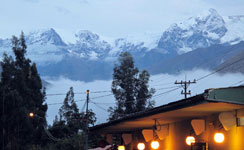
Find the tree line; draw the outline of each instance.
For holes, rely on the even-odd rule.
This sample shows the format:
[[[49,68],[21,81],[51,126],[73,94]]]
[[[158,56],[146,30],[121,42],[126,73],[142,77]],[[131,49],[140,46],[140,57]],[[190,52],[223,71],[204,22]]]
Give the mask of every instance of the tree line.
[[[25,38],[23,32],[22,32],[19,38],[15,36],[12,37],[12,50],[14,55],[13,57],[4,53],[1,65],[2,69],[0,83],[0,103],[1,113],[0,111],[1,121],[0,127],[1,131],[0,142],[3,150],[31,150],[35,149],[58,150],[76,150],[84,149],[84,136],[86,127],[85,120],[87,116],[85,113],[80,111],[74,99],[74,92],[72,86],[68,91],[58,114],[55,118],[52,125],[47,125],[46,116],[48,106],[46,102],[46,94],[39,74],[35,63],[26,57],[26,53],[27,47],[25,43]],[[136,67],[135,67],[133,58],[129,52],[122,52],[119,56],[113,71],[113,79],[111,87],[112,92],[116,101],[116,106],[108,108],[108,112],[110,113],[108,121],[116,120],[130,114],[152,108],[154,105],[154,101],[150,99],[155,92],[155,90],[149,87],[150,74],[145,70],[141,71]],[[95,125],[96,121],[95,113],[91,109],[88,111],[88,124],[91,126]],[[89,146],[96,147],[96,143],[103,138],[93,133],[88,133],[93,137],[89,142]],[[29,116],[30,112],[34,114],[32,117]]]

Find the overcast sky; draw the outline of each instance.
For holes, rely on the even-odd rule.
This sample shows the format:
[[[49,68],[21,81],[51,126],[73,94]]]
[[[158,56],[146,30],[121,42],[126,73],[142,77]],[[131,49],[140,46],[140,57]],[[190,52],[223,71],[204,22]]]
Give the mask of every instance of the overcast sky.
[[[216,9],[221,16],[238,15],[244,15],[244,0],[0,0],[0,37],[3,38],[11,37],[13,34],[18,36],[21,30],[22,30],[26,33],[33,29],[46,28],[53,28],[67,40],[73,36],[76,31],[81,30],[91,30],[91,31],[107,37],[120,37],[128,35],[126,34],[131,34],[147,32],[161,32],[174,22],[178,22],[200,13],[205,10],[212,8]]]

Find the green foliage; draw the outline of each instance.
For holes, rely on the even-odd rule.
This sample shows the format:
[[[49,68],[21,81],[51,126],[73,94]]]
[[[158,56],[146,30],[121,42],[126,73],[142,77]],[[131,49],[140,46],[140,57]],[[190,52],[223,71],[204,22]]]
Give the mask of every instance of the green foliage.
[[[62,106],[60,107],[59,112],[59,116],[56,116],[52,126],[48,128],[50,132],[54,137],[59,139],[59,141],[54,143],[49,143],[47,146],[48,149],[56,150],[64,150],[68,149],[75,150],[79,150],[84,148],[84,132],[86,128],[86,114],[83,112],[79,113],[79,110],[76,103],[75,104],[73,88],[71,87],[69,91],[67,93]],[[90,109],[89,111],[88,109],[88,124],[90,125],[94,125],[96,121],[95,113]],[[94,135],[92,139],[94,140]]]
[[[4,146],[5,149],[29,149],[32,147],[40,147],[44,144],[42,139],[45,139],[45,135],[43,129],[43,124],[46,124],[46,120],[45,118],[47,109],[47,105],[45,103],[45,94],[44,90],[42,86],[41,80],[36,68],[35,64],[25,57],[26,52],[26,48],[25,42],[24,35],[22,32],[20,38],[13,36],[12,41],[12,48],[14,55],[14,59],[6,54],[3,55],[3,60],[1,64],[2,68],[1,80],[0,85],[0,93],[1,121],[2,119],[1,127],[3,133],[1,133],[1,146]],[[27,115],[32,112],[39,116],[38,118],[31,118]]]
[[[140,111],[142,111],[149,108],[152,108],[154,104],[154,101],[150,101],[150,99],[155,92],[154,88],[149,90],[148,80],[149,81],[150,76],[148,72],[144,70],[141,72],[134,66],[134,62],[133,58],[130,53],[126,52],[122,52],[124,53],[121,53],[118,59],[118,64],[115,64],[113,76],[112,89],[112,91],[115,97],[117,105],[114,107],[110,107],[108,111],[110,112],[110,116],[109,120],[112,120],[120,118],[124,116],[125,115]]]

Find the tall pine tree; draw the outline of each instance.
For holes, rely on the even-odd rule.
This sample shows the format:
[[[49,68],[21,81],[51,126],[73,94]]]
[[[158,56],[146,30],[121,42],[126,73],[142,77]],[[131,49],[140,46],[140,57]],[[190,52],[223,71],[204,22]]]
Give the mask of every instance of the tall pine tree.
[[[114,107],[110,107],[109,109],[110,115],[109,120],[112,120],[120,118],[124,116],[125,115],[140,111],[142,111],[148,108],[151,108],[154,104],[154,102],[150,100],[155,91],[154,89],[149,89],[148,81],[149,81],[150,76],[148,72],[144,70],[140,73],[138,69],[138,68],[135,67],[133,58],[130,53],[126,52],[122,52],[119,56],[117,65],[115,64],[113,76],[112,87],[112,91],[116,100],[116,104],[118,104]]]
[[[43,91],[41,80],[36,68],[35,64],[25,57],[27,47],[25,43],[25,38],[22,32],[20,38],[13,36],[12,41],[12,48],[14,55],[14,59],[6,54],[4,54],[3,58],[3,62],[1,63],[2,69],[0,87],[0,98],[2,111],[1,112],[2,124],[1,126],[3,130],[1,144],[5,149],[13,149],[24,150],[42,146],[42,141],[45,137],[43,126],[46,122],[45,115],[46,117],[47,106],[45,103],[45,95]],[[33,118],[29,118],[29,112],[33,112],[40,117]]]

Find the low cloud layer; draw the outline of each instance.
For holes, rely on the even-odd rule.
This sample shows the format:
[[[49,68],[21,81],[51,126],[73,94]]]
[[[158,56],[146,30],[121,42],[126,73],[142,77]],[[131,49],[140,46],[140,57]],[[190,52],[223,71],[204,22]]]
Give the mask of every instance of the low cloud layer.
[[[57,80],[46,80],[51,84],[47,90],[47,94],[64,94],[68,91],[71,86],[74,88],[75,95],[75,99],[80,109],[83,107],[86,97],[85,91],[89,89],[91,91],[90,98],[93,103],[90,103],[89,106],[96,114],[97,120],[97,124],[105,122],[109,115],[107,111],[109,106],[113,106],[115,102],[114,98],[110,91],[111,89],[111,81],[96,81],[87,83],[79,81],[73,81],[65,78],[61,78]],[[158,75],[152,76],[150,80],[150,86],[156,89],[156,93],[155,93],[153,98],[158,106],[182,99],[184,98],[184,95],[181,95],[182,88],[175,90],[177,85],[174,84],[175,81],[188,80],[192,81],[195,79],[197,80],[211,73],[210,71],[200,70],[193,71],[183,72],[177,75],[162,74]],[[226,74],[224,75],[214,74],[200,80],[195,84],[191,84],[188,89],[191,90],[192,96],[203,93],[205,89],[214,88],[228,87],[233,86],[237,86],[244,83],[244,74]],[[47,119],[49,124],[52,124],[54,118],[58,113],[59,108],[60,108],[65,97],[65,95],[48,95],[47,98],[47,104],[53,104],[48,106]],[[99,93],[93,93],[99,91]]]

